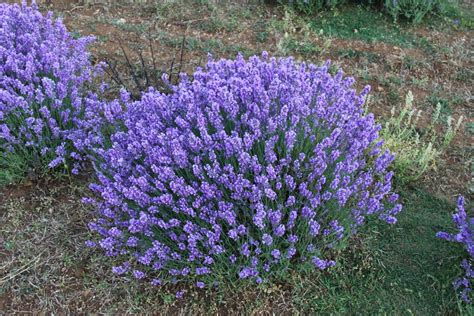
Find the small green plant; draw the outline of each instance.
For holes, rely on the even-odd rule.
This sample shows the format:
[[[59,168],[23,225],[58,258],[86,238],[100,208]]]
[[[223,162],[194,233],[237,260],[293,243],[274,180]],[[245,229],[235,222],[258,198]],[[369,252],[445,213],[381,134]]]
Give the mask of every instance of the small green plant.
[[[16,152],[5,153],[0,161],[0,187],[6,185],[19,182],[26,176],[33,174],[33,172],[43,174],[47,172],[47,167],[42,170],[34,170],[33,165],[37,166],[42,164],[40,162],[36,161],[37,157],[29,151],[22,149]]]
[[[297,54],[306,55],[312,55],[321,53],[329,49],[332,40],[328,39],[321,46],[313,40],[319,36],[305,20],[300,17],[292,10],[285,10],[285,14],[282,21],[273,26],[274,30],[283,34],[277,44],[277,48],[280,54],[285,55]]]
[[[396,20],[401,17],[419,24],[426,15],[434,10],[437,1],[433,0],[385,0],[385,8],[390,15]]]
[[[156,2],[156,19],[161,22],[168,22],[176,20],[184,20],[184,12],[183,7],[184,3],[182,4],[176,1],[171,0],[169,1],[160,1]]]
[[[474,134],[474,123],[472,122],[468,123],[467,122],[466,128],[469,133]]]
[[[260,20],[255,23],[254,35],[255,33],[255,40],[260,43],[265,43],[268,39],[270,34],[269,33],[269,26],[267,22],[262,20]]]
[[[297,11],[301,12],[305,14],[313,14],[325,9],[329,8],[333,8],[347,2],[344,0],[280,0],[279,2],[283,4],[288,5],[292,7]]]
[[[440,127],[441,104],[438,104],[430,122],[429,126],[423,129],[418,128],[418,124],[422,111],[414,108],[413,103],[414,97],[410,90],[406,97],[404,106],[398,114],[393,106],[391,116],[385,123],[381,131],[380,136],[384,139],[386,147],[396,154],[396,158],[393,165],[399,179],[403,184],[417,179],[432,167],[434,167],[437,159],[451,142],[456,134],[462,122],[462,115],[454,125],[452,116],[447,117],[445,129]]]

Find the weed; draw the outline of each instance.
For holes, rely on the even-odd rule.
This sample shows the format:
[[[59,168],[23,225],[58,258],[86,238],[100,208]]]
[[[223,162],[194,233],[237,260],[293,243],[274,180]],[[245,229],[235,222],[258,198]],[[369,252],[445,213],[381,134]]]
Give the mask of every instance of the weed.
[[[404,108],[396,115],[394,106],[392,109],[392,116],[385,123],[381,132],[381,137],[384,139],[386,147],[396,154],[394,166],[398,179],[401,183],[406,183],[417,179],[430,168],[434,166],[439,156],[451,142],[459,128],[463,118],[461,116],[454,125],[451,115],[447,116],[446,121],[446,127],[441,135],[436,131],[436,127],[438,128],[442,107],[439,103],[433,114],[432,119],[429,126],[422,131],[419,129],[417,124],[421,115],[421,111],[417,110],[413,107],[413,96],[410,90],[406,96]]]
[[[279,52],[283,55],[288,56],[286,55],[299,54],[305,56],[319,54],[321,53],[329,47],[329,42],[327,42],[326,47],[321,47],[315,43],[303,41],[301,41],[295,38],[290,37],[289,35],[285,34],[285,37],[278,43],[277,47]]]
[[[397,86],[401,86],[403,82],[401,78],[398,76],[389,76],[387,79],[390,83]]]
[[[365,66],[361,69],[358,69],[357,72],[359,77],[365,81],[368,82],[374,79],[374,77],[373,73],[369,70],[367,66]]]
[[[466,125],[466,129],[469,133],[474,134],[474,122],[468,122]]]
[[[402,68],[410,70],[413,70],[415,67],[417,62],[416,61],[414,58],[408,55],[407,55],[403,57],[402,64]]]
[[[392,88],[390,88],[388,93],[387,95],[387,99],[389,104],[396,104],[400,103],[401,99],[401,98],[398,92]]]
[[[30,167],[32,159],[36,158],[27,151],[22,151],[22,153],[9,153],[5,152],[0,162],[0,187],[6,185],[19,182],[28,174],[34,174],[40,172],[34,172]],[[47,170],[42,170],[41,173],[43,173]],[[34,165],[38,165],[36,162]]]
[[[459,29],[465,29],[472,30],[474,27],[474,19],[472,13],[472,8],[470,8],[468,2],[464,1],[464,6],[463,1],[451,0],[442,0],[438,2],[438,11],[441,18],[450,26]]]
[[[256,32],[255,34],[255,38],[257,42],[264,43],[268,40],[269,34],[267,31],[262,31],[260,32]]]
[[[97,38],[99,42],[104,43],[106,43],[109,39],[109,37],[105,35],[99,35]]]
[[[315,40],[320,36],[311,29],[310,25],[301,18],[297,17],[294,12],[290,10],[286,10],[283,20],[273,24],[274,29],[283,33],[283,35],[277,43],[277,49],[280,54],[284,55],[299,54],[305,56],[309,56],[323,53],[329,49],[331,45],[331,41],[327,38],[321,46]]]
[[[420,88],[424,88],[426,87],[428,83],[428,78],[426,77],[424,77],[420,79],[416,78],[412,78],[411,81],[412,84]]]
[[[472,80],[473,80],[474,76],[473,75],[473,71],[469,69],[462,68],[456,73],[455,78],[457,80],[462,82],[466,82],[466,83]]]
[[[78,39],[82,37],[82,33],[81,35],[80,31],[76,30],[72,30],[74,31],[70,31],[72,32],[70,33],[72,38],[74,39]]]
[[[260,43],[264,43],[268,40],[269,36],[268,26],[267,22],[263,20],[260,20],[256,22],[254,28],[255,26],[254,34],[255,32],[255,40]]]
[[[179,1],[156,1],[156,17],[158,21],[164,23],[168,23],[177,20],[182,20],[180,21],[186,20],[185,15],[186,11],[186,7],[187,3],[182,3]]]
[[[209,33],[215,33],[221,31],[232,32],[238,29],[239,25],[235,17],[223,16],[224,15],[216,10],[213,10],[209,18],[205,19],[197,24],[197,28]]]
[[[436,6],[436,2],[432,0],[399,0],[395,1],[391,0],[385,0],[385,8],[395,21],[401,17],[408,20],[416,23],[420,23],[427,14],[435,10]]]
[[[439,108],[440,118],[445,122],[447,122],[448,118],[452,115],[452,108],[453,102],[446,98],[442,96],[440,96],[440,92],[439,91],[435,91],[427,97],[427,102],[433,107]]]

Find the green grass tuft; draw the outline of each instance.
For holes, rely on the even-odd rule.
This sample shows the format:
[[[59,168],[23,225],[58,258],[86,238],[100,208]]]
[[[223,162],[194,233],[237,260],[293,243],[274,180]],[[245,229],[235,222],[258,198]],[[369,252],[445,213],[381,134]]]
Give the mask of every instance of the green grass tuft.
[[[316,31],[328,36],[332,37],[371,42],[384,42],[402,47],[417,47],[431,45],[427,40],[413,33],[408,25],[394,23],[382,13],[371,8],[358,5],[348,5],[343,7],[326,12],[323,12],[312,18],[310,22],[312,28]]]

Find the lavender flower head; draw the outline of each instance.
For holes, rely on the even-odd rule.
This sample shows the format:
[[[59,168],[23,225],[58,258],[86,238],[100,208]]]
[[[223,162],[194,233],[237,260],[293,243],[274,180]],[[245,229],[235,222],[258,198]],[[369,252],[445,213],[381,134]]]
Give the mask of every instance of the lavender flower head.
[[[356,232],[367,216],[375,216],[392,224],[401,208],[396,202],[398,196],[391,192],[392,172],[386,171],[394,156],[382,149],[373,115],[365,116],[362,108],[368,89],[358,95],[352,87],[353,79],[344,77],[342,71],[333,77],[329,72],[329,62],[320,67],[311,64],[297,63],[291,58],[282,59],[270,58],[264,52],[261,58],[255,56],[246,61],[241,55],[235,60],[210,60],[204,69],[198,68],[191,79],[183,74],[179,85],[173,87],[173,93],[167,95],[151,90],[143,95],[141,100],[132,102],[124,92],[120,100],[103,105],[102,113],[109,113],[107,122],[114,125],[109,139],[98,144],[93,153],[98,182],[90,187],[98,194],[92,202],[97,210],[97,220],[89,226],[101,236],[98,244],[106,254],[134,262],[138,269],[155,279],[198,282],[199,286],[215,284],[217,274],[262,282],[272,271],[289,268],[297,269],[300,262],[313,262],[314,269],[327,269],[335,264],[330,255],[333,246]],[[136,237],[134,244],[127,242],[131,236]]]
[[[473,268],[474,264],[474,217],[469,217],[465,209],[465,202],[464,197],[460,196],[458,199],[457,208],[457,212],[452,217],[458,231],[455,233],[451,234],[444,232],[438,232],[437,237],[450,241],[463,244],[468,254],[467,258],[462,260],[461,266],[464,271],[464,276],[455,280],[453,283],[455,290],[459,291],[461,299],[470,304],[472,301],[472,286],[474,278],[474,272]]]
[[[29,168],[39,167],[56,168],[66,164],[76,171],[77,163],[84,158],[73,148],[70,133],[76,126],[84,110],[84,84],[90,81],[95,71],[89,60],[89,54],[86,49],[92,38],[73,39],[60,19],[53,19],[52,14],[42,15],[33,0],[32,6],[27,6],[25,1],[21,4],[0,4],[0,167],[5,163],[1,161],[14,153],[26,152],[29,156]]]

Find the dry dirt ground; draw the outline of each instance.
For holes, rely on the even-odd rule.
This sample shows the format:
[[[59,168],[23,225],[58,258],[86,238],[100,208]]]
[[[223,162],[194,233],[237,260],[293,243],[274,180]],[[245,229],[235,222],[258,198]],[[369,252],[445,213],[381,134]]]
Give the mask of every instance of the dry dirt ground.
[[[134,71],[140,84],[144,84],[140,65],[145,64],[158,75],[162,72],[191,72],[197,66],[205,64],[209,52],[215,57],[234,57],[239,51],[247,56],[260,53],[263,49],[275,56],[292,55],[299,59],[317,63],[330,59],[347,74],[356,77],[359,89],[369,83],[372,87],[372,101],[369,109],[380,117],[388,116],[392,107],[401,107],[406,93],[411,90],[415,97],[415,106],[425,112],[419,124],[427,124],[436,103],[441,102],[445,115],[464,116],[464,122],[457,137],[434,169],[416,184],[434,195],[452,200],[456,194],[463,194],[472,201],[474,191],[472,158],[474,149],[473,56],[473,31],[454,27],[435,28],[430,26],[410,27],[404,30],[424,42],[413,45],[401,45],[391,42],[329,36],[275,6],[237,5],[200,5],[178,2],[151,4],[132,4],[119,1],[54,1],[38,1],[42,10],[50,10],[63,17],[69,29],[76,36],[93,35],[98,39],[92,49],[95,61],[107,61],[121,73],[123,83],[133,90],[137,85],[127,64],[138,65]],[[90,237],[86,227],[91,215],[89,211],[80,201],[87,193],[87,177],[64,182],[50,181],[30,182],[0,190],[0,313],[37,313],[51,311],[62,313],[111,312],[153,312],[153,304],[163,301],[162,312],[216,311],[225,314],[233,307],[242,308],[218,296],[202,297],[207,303],[196,310],[192,300],[176,304],[168,292],[158,290],[133,282],[124,284],[118,277],[111,276],[107,259],[95,257],[83,244]],[[258,293],[246,310],[254,312],[284,311],[291,313],[283,290],[277,286]],[[195,291],[196,299],[201,293]]]

